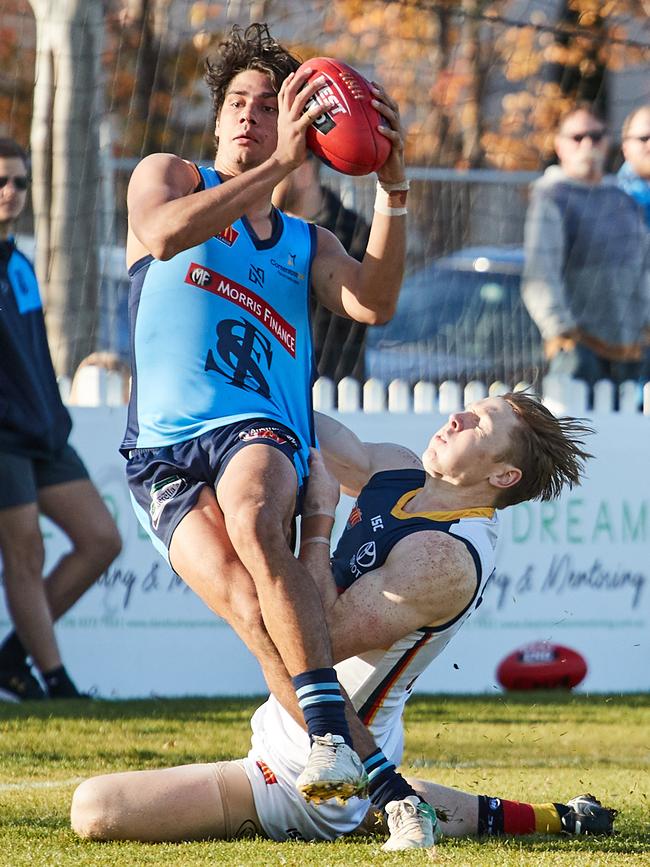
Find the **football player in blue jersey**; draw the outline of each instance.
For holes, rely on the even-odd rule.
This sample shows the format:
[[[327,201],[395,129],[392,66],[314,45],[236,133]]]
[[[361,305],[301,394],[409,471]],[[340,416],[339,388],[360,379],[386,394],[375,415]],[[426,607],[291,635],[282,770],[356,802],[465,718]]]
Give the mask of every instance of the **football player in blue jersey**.
[[[28,198],[29,178],[26,153],[14,140],[0,138],[0,554],[2,558],[4,591],[13,628],[0,645],[0,693],[5,700],[37,700],[47,698],[80,698],[80,694],[64,666],[53,625],[82,595],[119,554],[121,543],[116,525],[88,475],[86,468],[68,441],[73,423],[60,395],[50,355],[39,288],[31,262],[17,249],[12,232]],[[39,519],[44,514],[67,535],[72,547],[43,579],[45,553]],[[40,674],[40,679],[34,674],[28,657]]]
[[[361,262],[349,256],[332,233],[283,214],[271,204],[274,186],[306,158],[305,130],[331,107],[331,103],[308,105],[323,81],[307,82],[310,72],[271,37],[265,25],[253,24],[244,31],[235,27],[206,73],[215,109],[217,146],[214,167],[200,167],[171,154],[151,154],[135,168],[128,190],[129,229],[126,255],[132,282],[130,300],[133,382],[127,429],[122,445],[135,511],[157,548],[186,582],[232,625],[259,660],[277,656],[291,677],[314,747],[299,784],[306,797],[350,796],[366,784],[365,770],[353,750],[319,593],[303,564],[295,558],[288,540],[308,470],[309,448],[315,444],[311,396],[314,366],[309,317],[309,292],[332,311],[369,324],[387,321],[395,308],[404,267],[407,184],[404,163],[404,140],[397,105],[380,86],[373,85],[374,103],[384,122],[379,128],[392,144],[390,155],[378,174],[377,200],[366,255]]]
[[[378,747],[359,720],[353,725],[356,747],[365,754],[373,808],[385,812],[390,836],[384,848],[389,851],[432,846],[437,825],[434,804],[442,832],[449,835],[547,832],[610,833],[614,815],[588,794],[565,803],[531,804],[463,793],[420,780],[406,781],[395,773],[403,743],[402,713],[414,679],[436,658],[479,602],[494,565],[498,525],[496,509],[528,499],[554,499],[566,485],[578,484],[586,457],[582,438],[590,429],[577,419],[558,419],[527,395],[517,394],[480,401],[464,412],[454,413],[429,443],[422,459],[397,444],[364,443],[333,419],[318,415],[318,431],[323,451],[342,488],[358,498],[330,563],[329,541],[340,485],[329,476],[315,451],[301,529],[301,558],[317,581],[323,598],[339,676]],[[73,796],[72,825],[80,835],[96,839],[179,840],[213,837],[225,839],[258,832],[274,839],[331,839],[354,830],[364,819],[368,803],[354,798],[345,806],[304,803],[294,785],[307,757],[309,745],[295,700],[290,715],[273,696],[254,714],[252,748],[246,760],[108,775],[85,781]],[[287,708],[292,702],[278,675],[269,659],[266,673]],[[398,800],[391,799],[397,777],[403,788]]]

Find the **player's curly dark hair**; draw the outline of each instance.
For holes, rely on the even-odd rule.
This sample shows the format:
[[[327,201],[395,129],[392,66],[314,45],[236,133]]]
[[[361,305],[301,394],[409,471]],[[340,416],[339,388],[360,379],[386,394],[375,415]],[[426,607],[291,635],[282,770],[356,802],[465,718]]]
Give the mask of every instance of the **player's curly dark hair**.
[[[236,75],[246,70],[257,70],[268,75],[277,92],[285,78],[299,67],[301,61],[277,42],[270,34],[266,24],[254,23],[243,29],[239,25],[234,25],[227,39],[219,45],[219,50],[214,61],[206,60],[205,80],[210,89],[215,117],[219,116],[229,84]]]
[[[512,407],[519,422],[511,432],[509,449],[498,458],[513,464],[522,471],[522,478],[517,484],[500,491],[494,506],[501,508],[528,500],[548,501],[558,497],[565,486],[572,487],[580,484],[586,461],[593,456],[583,449],[585,436],[594,433],[594,428],[583,419],[570,417],[556,417],[537,399],[530,393],[519,392],[501,395]]]

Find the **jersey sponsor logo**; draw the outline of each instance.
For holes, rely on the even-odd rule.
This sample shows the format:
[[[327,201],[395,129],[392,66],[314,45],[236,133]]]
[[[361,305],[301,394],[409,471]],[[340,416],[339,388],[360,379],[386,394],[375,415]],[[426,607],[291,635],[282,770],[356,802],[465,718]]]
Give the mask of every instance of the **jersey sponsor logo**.
[[[173,475],[164,478],[152,485],[150,493],[151,501],[150,510],[150,516],[153,529],[157,529],[164,509],[167,504],[187,487],[186,480],[178,475]]]
[[[363,544],[358,550],[355,556],[356,561],[359,566],[364,569],[371,569],[376,560],[376,548],[374,540],[372,540]]]
[[[360,523],[362,519],[362,512],[358,505],[355,504],[350,513],[347,524],[347,528],[350,529]]]
[[[263,775],[266,785],[270,785],[277,784],[277,779],[273,771],[261,760],[257,760],[256,763],[257,767],[259,768]]]
[[[259,363],[265,364],[266,370],[270,369],[273,354],[269,338],[244,317],[239,320],[226,319],[219,322],[216,328],[217,337],[216,350],[224,366],[219,366],[211,348],[208,352],[204,370],[217,372],[228,378],[228,383],[242,389],[258,393],[266,398],[270,398],[270,388]]]
[[[209,270],[205,268],[197,266],[198,267],[193,268],[189,276],[192,283],[203,288],[210,282],[211,278]]]
[[[362,570],[366,571],[372,568],[376,560],[376,548],[374,539],[360,546],[355,555],[351,559],[349,564],[350,570],[354,576],[358,578],[363,574]]]
[[[260,439],[269,439],[279,444],[289,444],[298,449],[299,445],[296,439],[288,434],[282,429],[272,426],[265,426],[263,427],[256,427],[243,431],[238,434],[238,438],[243,441],[250,441]]]
[[[288,264],[286,266],[274,259],[271,260],[271,265],[275,268],[278,273],[278,275],[287,279],[297,285],[299,282],[304,280],[305,275],[295,269],[295,264],[296,254],[288,254]]]
[[[296,352],[296,329],[262,298],[251,290],[208,268],[192,262],[187,271],[184,282],[190,285],[196,286],[228,300],[247,311],[262,323],[276,338],[294,359]]]
[[[221,232],[213,236],[218,240],[230,247],[232,247],[236,241],[239,236],[239,232],[232,227],[234,226],[229,226]]]
[[[254,284],[258,285],[263,288],[264,284],[264,272],[263,268],[250,265],[249,268],[249,280]]]

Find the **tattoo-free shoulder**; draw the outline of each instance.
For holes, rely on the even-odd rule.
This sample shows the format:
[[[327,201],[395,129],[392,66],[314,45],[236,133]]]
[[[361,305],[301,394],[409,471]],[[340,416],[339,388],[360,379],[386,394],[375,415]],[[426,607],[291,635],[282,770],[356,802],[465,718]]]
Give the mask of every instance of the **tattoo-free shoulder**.
[[[422,460],[412,451],[406,447],[393,443],[365,443],[370,453],[371,475],[380,472],[389,470],[412,469],[423,470]]]

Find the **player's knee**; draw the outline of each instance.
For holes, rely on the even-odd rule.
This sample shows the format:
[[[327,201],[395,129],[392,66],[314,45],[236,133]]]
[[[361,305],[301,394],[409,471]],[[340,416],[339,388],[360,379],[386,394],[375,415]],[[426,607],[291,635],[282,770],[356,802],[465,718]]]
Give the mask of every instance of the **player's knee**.
[[[237,509],[227,520],[227,527],[230,538],[237,551],[248,550],[258,551],[263,555],[270,552],[277,546],[286,545],[281,521],[275,513],[273,508],[267,505],[261,507],[257,504],[250,504]]]
[[[100,777],[87,780],[78,786],[74,793],[71,806],[71,827],[81,838],[96,840],[102,840],[115,839],[115,835],[119,830],[119,801],[104,783],[104,778]]]

